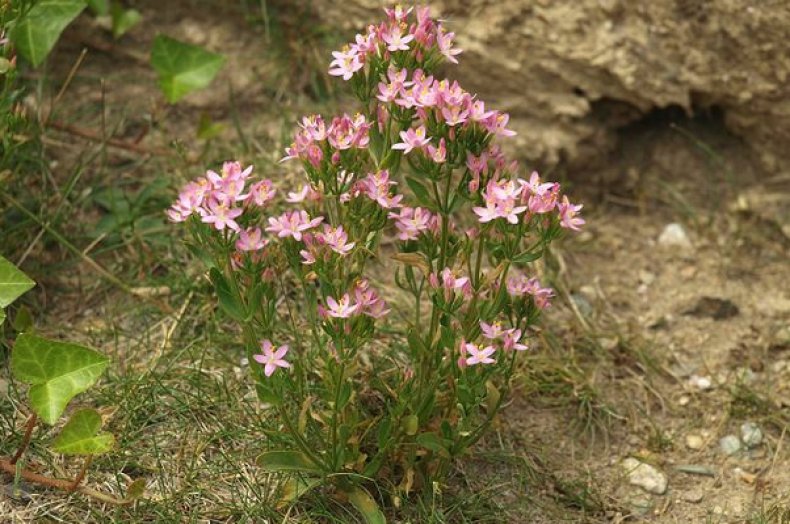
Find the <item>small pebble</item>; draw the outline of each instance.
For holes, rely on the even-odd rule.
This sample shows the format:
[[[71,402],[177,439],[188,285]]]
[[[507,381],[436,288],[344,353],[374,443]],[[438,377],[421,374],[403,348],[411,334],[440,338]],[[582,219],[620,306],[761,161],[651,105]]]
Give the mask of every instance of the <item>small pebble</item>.
[[[622,461],[621,465],[628,476],[630,484],[640,487],[650,493],[661,495],[665,493],[667,488],[667,477],[660,471],[651,465],[639,461],[635,458],[629,457]]]
[[[740,428],[742,441],[747,448],[753,448],[758,446],[762,443],[763,435],[761,429],[755,424],[752,422],[743,423]]]
[[[667,247],[674,247],[687,248],[691,247],[691,242],[685,230],[681,224],[677,223],[671,223],[666,226],[658,238],[658,244]]]
[[[687,502],[694,503],[698,503],[702,501],[704,497],[704,493],[700,490],[693,490],[687,491],[682,494],[682,499]]]
[[[684,395],[679,398],[678,403],[681,406],[685,406],[689,404],[690,400],[690,398],[689,397]]]
[[[703,448],[704,442],[703,438],[700,435],[691,434],[686,436],[686,446],[690,449],[695,450],[699,450]]]
[[[728,455],[732,455],[736,453],[740,450],[741,446],[741,441],[737,436],[733,435],[728,435],[720,439],[719,444],[721,451]]]
[[[697,375],[693,375],[689,378],[688,382],[691,386],[695,387],[701,390],[709,390],[712,386],[712,381],[710,377],[702,377]]]

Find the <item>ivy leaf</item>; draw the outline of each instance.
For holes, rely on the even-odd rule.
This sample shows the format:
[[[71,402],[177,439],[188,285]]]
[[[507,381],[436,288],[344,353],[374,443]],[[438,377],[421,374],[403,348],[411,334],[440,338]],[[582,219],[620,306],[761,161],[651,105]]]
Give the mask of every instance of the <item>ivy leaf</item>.
[[[264,470],[276,472],[296,471],[321,474],[322,470],[311,460],[307,456],[300,452],[294,451],[270,451],[262,454],[258,457],[257,462]]]
[[[86,0],[88,7],[92,10],[94,14],[98,16],[102,16],[108,14],[110,7],[109,0]]]
[[[84,0],[41,0],[32,7],[13,29],[10,36],[20,53],[35,67],[41,64],[52,49],[63,31],[85,8],[86,4]]]
[[[88,408],[76,411],[69,420],[51,446],[53,450],[66,455],[96,455],[104,453],[110,450],[114,444],[114,436],[109,433],[99,433],[101,426],[101,417],[96,410]]]
[[[359,487],[356,487],[347,492],[349,501],[363,516],[367,524],[386,524],[386,519],[375,500],[370,495],[367,491]]]
[[[111,13],[112,29],[114,38],[117,39],[124,35],[127,31],[139,23],[142,19],[141,13],[135,9],[125,9],[121,4],[113,4],[110,13]]]
[[[163,35],[156,35],[151,54],[151,64],[159,76],[159,85],[169,103],[176,102],[191,92],[208,86],[224,64],[225,58],[221,55],[209,52],[198,46],[187,44]]]
[[[32,385],[28,393],[31,407],[38,416],[50,425],[55,423],[73,397],[91,387],[107,367],[109,359],[96,351],[77,344],[50,340],[30,334],[22,334],[16,340],[11,357],[11,367],[15,377],[21,381]]]
[[[20,296],[35,286],[35,282],[33,281],[8,260],[0,256],[0,308],[4,308],[12,303]]]

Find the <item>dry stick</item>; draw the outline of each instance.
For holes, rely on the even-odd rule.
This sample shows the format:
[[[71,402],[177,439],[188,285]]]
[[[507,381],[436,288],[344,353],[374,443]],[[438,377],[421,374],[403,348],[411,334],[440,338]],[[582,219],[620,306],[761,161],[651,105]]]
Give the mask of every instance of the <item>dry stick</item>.
[[[83,253],[55,230],[51,228],[49,224],[43,222],[34,214],[9,195],[6,193],[5,197],[12,205],[32,219],[39,223],[39,225],[70,251],[89,265],[101,276],[127,293],[150,303],[158,308],[168,314],[173,314],[174,310],[170,305],[153,297],[142,295],[138,293],[127,284],[101,266],[91,258]]]
[[[73,65],[68,74],[64,83],[50,106],[50,110],[44,118],[42,122],[42,127],[46,126],[49,119],[73,79],[87,54],[87,49],[83,48],[79,56]]]
[[[106,143],[107,145],[144,155],[163,156],[175,156],[175,153],[171,150],[159,148],[149,148],[112,137],[106,138],[94,132],[71,125],[58,122],[50,122],[46,126],[54,129],[72,134],[76,136],[100,143]]]
[[[28,446],[30,442],[33,431],[37,422],[37,415],[34,413],[29,416],[26,425],[26,429],[21,443],[15,454],[11,460],[10,459],[10,464],[15,465],[24,453]]]
[[[0,457],[0,470],[14,476],[18,473],[21,478],[27,481],[50,487],[68,491],[72,491],[73,480],[51,478],[44,475],[38,474],[26,469],[17,472],[17,467],[7,459]],[[78,486],[75,491],[108,503],[119,505],[124,505],[132,503],[135,499],[121,499],[85,486]]]

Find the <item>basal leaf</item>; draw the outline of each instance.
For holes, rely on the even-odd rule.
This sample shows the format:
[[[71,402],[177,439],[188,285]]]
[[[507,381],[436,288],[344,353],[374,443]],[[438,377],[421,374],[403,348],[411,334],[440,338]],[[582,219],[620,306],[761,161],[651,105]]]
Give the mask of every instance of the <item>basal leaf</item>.
[[[221,55],[209,52],[198,46],[187,44],[163,35],[158,35],[155,39],[151,55],[151,64],[159,76],[159,85],[167,100],[171,103],[175,103],[189,93],[208,86],[224,64],[225,58]]]
[[[303,453],[295,451],[270,451],[262,454],[258,457],[257,462],[264,470],[277,472],[294,471],[314,473],[322,473],[321,469],[306,456]]]
[[[101,417],[97,411],[88,408],[79,410],[74,413],[53,442],[51,448],[55,451],[67,455],[95,455],[107,452],[111,449],[114,443],[114,435],[107,433],[99,433],[101,426]]]
[[[35,282],[28,277],[13,264],[6,259],[0,256],[0,308],[5,308],[13,302],[20,296],[35,286]]]
[[[11,357],[11,367],[15,377],[21,381],[30,384],[29,397],[31,407],[40,418],[50,424],[54,424],[61,415],[71,399],[78,394],[86,390],[94,384],[105,369],[109,361],[105,356],[89,348],[76,344],[51,340],[29,334],[22,334],[16,340]]]
[[[300,476],[299,476],[288,479],[283,485],[281,495],[279,500],[277,503],[277,507],[281,509],[294,502],[303,495],[312,489],[320,485],[323,481],[322,479],[314,478],[303,478]]]
[[[363,516],[367,524],[386,524],[386,519],[375,500],[370,495],[367,491],[359,487],[356,487],[347,492],[349,501]]]
[[[39,0],[24,16],[16,25],[10,35],[20,53],[34,66],[40,65],[52,49],[63,31],[86,7],[86,0]]]

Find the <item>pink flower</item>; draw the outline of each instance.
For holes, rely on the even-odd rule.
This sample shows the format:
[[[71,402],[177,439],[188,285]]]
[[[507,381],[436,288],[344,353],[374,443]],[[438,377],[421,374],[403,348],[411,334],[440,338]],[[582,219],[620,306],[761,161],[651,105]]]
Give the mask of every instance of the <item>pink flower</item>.
[[[359,304],[351,304],[351,297],[347,292],[337,301],[332,297],[330,296],[326,298],[326,303],[328,308],[326,311],[327,315],[336,318],[350,318],[359,308]]]
[[[514,328],[504,331],[503,342],[503,349],[506,351],[514,350],[519,351],[523,351],[528,349],[528,346],[519,342],[522,334],[521,330]]]
[[[490,357],[495,353],[496,349],[492,346],[481,347],[472,343],[467,343],[463,345],[463,349],[468,356],[465,359],[465,365],[470,366],[478,364],[491,364],[496,362],[496,360]]]
[[[455,64],[459,63],[455,56],[462,52],[460,49],[454,48],[452,46],[455,35],[453,32],[445,33],[444,28],[440,25],[437,30],[436,41],[441,54],[450,62]]]
[[[414,39],[414,35],[411,34],[403,35],[400,25],[393,25],[381,35],[382,40],[387,44],[387,49],[392,52],[395,52],[401,50],[407,51],[409,48],[408,43]]]
[[[236,242],[236,248],[240,251],[258,251],[264,248],[268,242],[264,239],[262,239],[262,232],[260,228],[256,227],[257,228],[250,228],[245,230],[241,230],[239,237]]]
[[[484,337],[493,340],[500,338],[506,331],[500,322],[495,322],[491,325],[481,321],[480,326]]]
[[[469,170],[474,174],[479,176],[482,172],[486,170],[488,166],[488,154],[484,151],[479,157],[475,157],[471,152],[467,152],[467,158],[466,165]]]
[[[324,232],[319,236],[333,251],[343,256],[347,255],[352,250],[355,245],[355,242],[348,243],[348,237],[341,224],[336,229],[328,225],[324,225]]]
[[[451,106],[446,106],[442,107],[441,112],[446,124],[450,126],[455,126],[460,124],[464,124],[467,120],[469,112],[459,105],[455,105]]]
[[[290,203],[300,203],[306,200],[311,201],[318,201],[321,199],[321,195],[314,189],[309,184],[301,185],[299,190],[295,192],[289,192],[285,200]]]
[[[389,173],[386,169],[375,173],[368,174],[366,177],[358,182],[358,188],[360,193],[375,201],[384,209],[397,208],[404,195],[390,196],[389,191],[390,186],[396,185],[396,182],[389,180]]]
[[[441,137],[438,147],[434,147],[431,143],[427,146],[426,151],[428,155],[435,163],[440,164],[444,163],[446,160],[447,152],[445,139]]]
[[[560,218],[560,224],[562,227],[576,231],[579,231],[581,226],[585,224],[585,220],[577,216],[579,211],[582,209],[583,205],[575,205],[570,203],[567,196],[563,196],[562,202],[557,205]]]
[[[360,308],[362,314],[378,319],[390,312],[385,301],[371,288],[367,279],[360,279],[355,285],[353,292],[356,303]]]
[[[495,113],[495,111],[486,111],[484,102],[480,100],[477,100],[472,103],[469,116],[470,120],[477,122],[482,122],[487,120],[492,117]]]
[[[205,215],[201,218],[202,222],[212,224],[217,230],[221,231],[228,228],[234,231],[239,231],[240,227],[234,219],[240,216],[243,211],[241,208],[229,208],[225,203],[212,199],[208,205],[208,210]]]
[[[276,191],[273,187],[271,180],[262,180],[252,185],[249,193],[247,197],[247,203],[254,203],[257,207],[262,207],[274,198]]]
[[[264,366],[264,372],[266,377],[270,377],[278,368],[290,368],[291,364],[283,360],[289,349],[288,345],[283,345],[275,350],[273,344],[267,339],[260,341],[262,353],[253,355],[255,361]]]
[[[471,282],[468,277],[458,277],[451,269],[446,267],[442,270],[440,274],[432,273],[429,276],[429,284],[435,289],[443,288],[445,300],[450,301],[453,297],[453,293],[460,292],[467,297],[471,296],[472,292]]]
[[[351,79],[355,72],[363,68],[364,66],[357,52],[353,50],[347,50],[340,52],[336,51],[332,52],[334,59],[330,64],[329,74],[333,76],[341,76],[346,81]]]
[[[293,237],[297,241],[301,241],[303,232],[315,227],[323,221],[323,217],[318,217],[311,220],[308,214],[303,211],[294,211],[286,212],[278,217],[269,217],[268,221],[270,225],[266,229],[267,232],[276,233],[279,238]]]
[[[505,128],[509,121],[509,115],[505,113],[494,112],[491,116],[482,122],[487,131],[498,136],[515,136],[516,132]]]
[[[391,21],[399,23],[404,22],[413,9],[413,7],[410,7],[406,10],[399,4],[393,8],[389,8],[385,7],[384,10],[387,15]]]
[[[514,297],[520,297],[526,295],[532,296],[536,306],[540,309],[544,309],[550,306],[550,302],[554,295],[553,289],[549,288],[542,288],[540,282],[535,278],[528,278],[522,275],[507,278],[507,290],[510,295]]]
[[[400,136],[403,142],[394,144],[391,149],[398,150],[403,150],[404,154],[407,154],[411,151],[416,148],[420,149],[430,143],[430,139],[426,135],[426,130],[424,126],[421,126],[416,129],[411,128],[406,131],[401,131]]]
[[[402,207],[399,213],[389,213],[389,218],[395,219],[395,225],[399,232],[398,238],[405,241],[417,239],[420,233],[424,232],[430,228],[433,216],[429,211],[419,207],[416,208]]]

